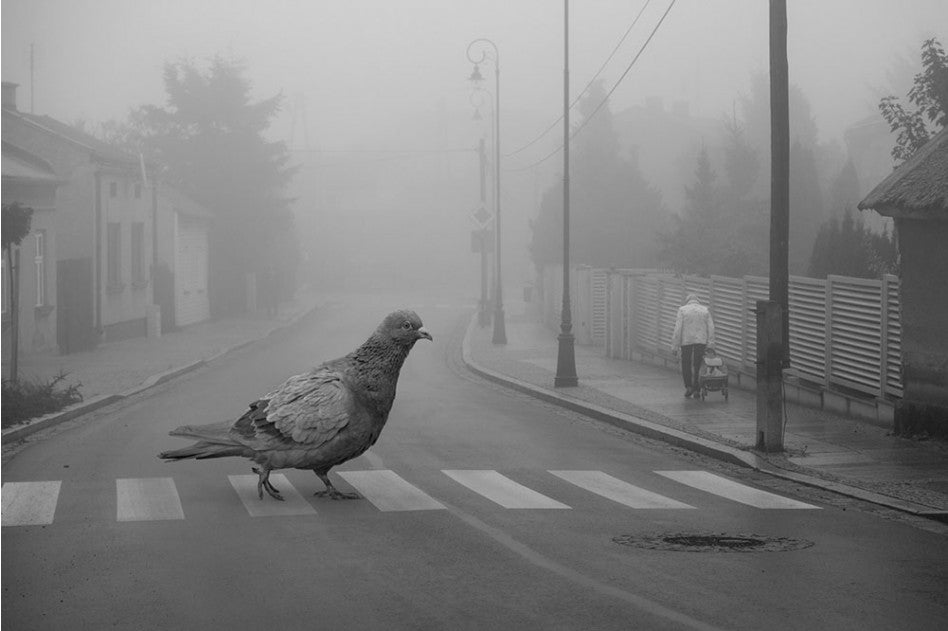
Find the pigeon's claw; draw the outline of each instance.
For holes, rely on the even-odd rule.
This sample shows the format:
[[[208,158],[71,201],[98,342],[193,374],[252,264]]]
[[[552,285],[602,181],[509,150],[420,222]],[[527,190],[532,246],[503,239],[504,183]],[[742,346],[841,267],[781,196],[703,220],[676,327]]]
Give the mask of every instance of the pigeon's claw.
[[[314,495],[318,497],[328,497],[333,500],[354,499],[362,499],[362,496],[354,492],[350,493],[342,492],[335,488],[331,482],[326,471],[321,471],[313,469],[315,473],[325,485],[325,490],[315,492]]]
[[[259,474],[257,487],[259,499],[263,500],[263,491],[266,490],[269,495],[275,499],[281,501],[285,499],[281,496],[279,491],[270,483],[269,479],[270,469],[265,469],[261,470],[256,467],[252,467],[252,472]]]

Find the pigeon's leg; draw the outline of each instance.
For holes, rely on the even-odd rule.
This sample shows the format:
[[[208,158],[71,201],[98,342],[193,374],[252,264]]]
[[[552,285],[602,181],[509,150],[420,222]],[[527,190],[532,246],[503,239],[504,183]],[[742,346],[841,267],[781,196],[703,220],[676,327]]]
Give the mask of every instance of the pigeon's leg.
[[[342,492],[336,489],[331,482],[328,476],[328,471],[322,471],[314,469],[314,472],[326,486],[325,491],[318,491],[313,495],[320,497],[328,497],[333,500],[348,499],[361,499],[361,495],[357,493],[348,493]]]
[[[269,482],[270,468],[260,469],[256,467],[252,467],[252,471],[259,475],[257,487],[259,498],[263,500],[263,490],[266,490],[270,496],[278,500],[283,501],[284,499],[280,494],[280,492]]]

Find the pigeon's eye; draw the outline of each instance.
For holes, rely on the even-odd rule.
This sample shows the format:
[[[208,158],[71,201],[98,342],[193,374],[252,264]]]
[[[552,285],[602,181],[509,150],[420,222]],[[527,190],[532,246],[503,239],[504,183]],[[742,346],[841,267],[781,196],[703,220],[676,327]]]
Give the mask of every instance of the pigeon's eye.
[[[405,321],[402,326],[403,329],[409,330],[413,328],[410,322],[409,321]]]

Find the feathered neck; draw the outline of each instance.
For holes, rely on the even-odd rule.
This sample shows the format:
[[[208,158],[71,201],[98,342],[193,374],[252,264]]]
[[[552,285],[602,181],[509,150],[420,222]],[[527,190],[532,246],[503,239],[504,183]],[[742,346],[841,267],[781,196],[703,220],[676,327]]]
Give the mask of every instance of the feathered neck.
[[[357,364],[370,365],[373,369],[397,375],[411,349],[412,345],[399,344],[389,338],[384,337],[376,332],[371,336],[358,348],[349,355]]]

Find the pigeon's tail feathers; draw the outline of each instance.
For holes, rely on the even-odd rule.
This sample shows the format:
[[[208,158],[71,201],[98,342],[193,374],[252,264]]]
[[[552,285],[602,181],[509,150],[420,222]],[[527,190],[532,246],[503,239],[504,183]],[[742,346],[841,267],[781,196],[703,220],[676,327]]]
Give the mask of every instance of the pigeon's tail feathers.
[[[190,426],[181,426],[169,432],[169,435],[187,437],[214,442],[218,442],[232,444],[236,444],[230,434],[232,425],[229,421],[220,423]]]
[[[189,459],[209,459],[236,456],[248,456],[249,450],[244,446],[229,444],[212,443],[204,441],[200,441],[188,447],[160,453],[158,457],[163,460],[174,461]]]
[[[170,435],[194,438],[199,441],[190,446],[175,450],[160,453],[158,457],[162,459],[174,461],[186,459],[206,459],[236,456],[252,456],[252,450],[234,440],[230,433],[231,424],[227,423],[205,425],[193,426],[181,426],[169,432]]]

